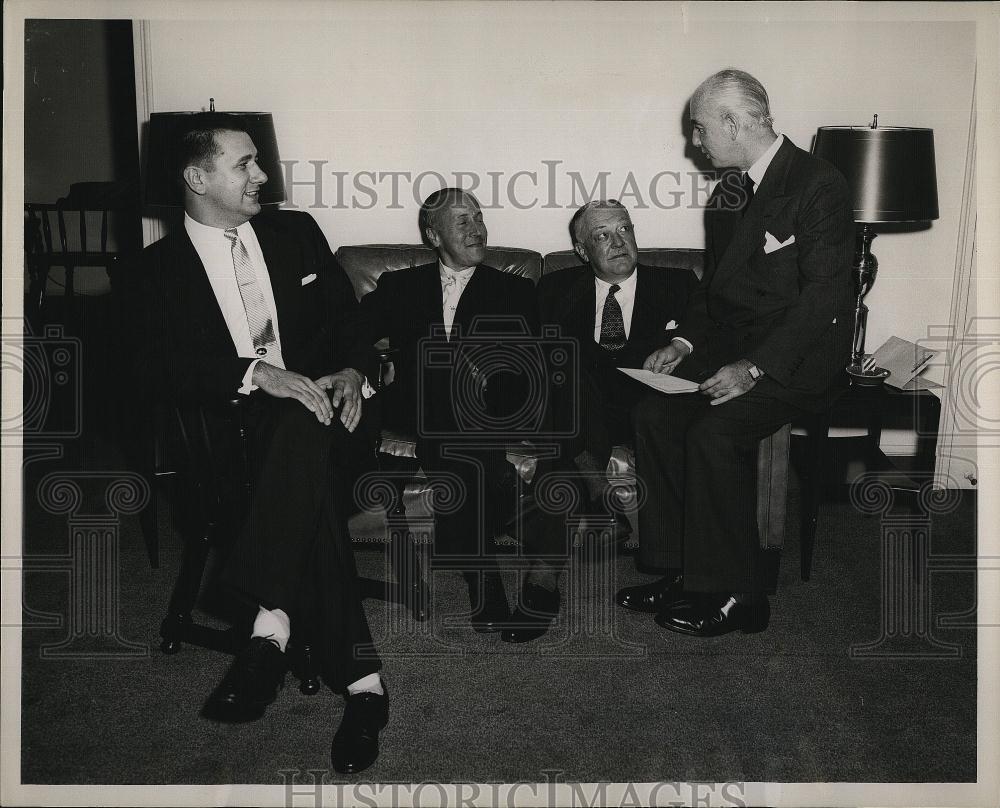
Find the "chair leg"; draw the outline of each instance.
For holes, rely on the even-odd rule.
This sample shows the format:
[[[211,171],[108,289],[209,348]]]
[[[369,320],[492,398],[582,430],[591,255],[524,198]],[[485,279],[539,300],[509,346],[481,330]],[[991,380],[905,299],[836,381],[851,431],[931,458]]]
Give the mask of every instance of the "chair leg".
[[[830,423],[829,415],[822,415],[811,419],[807,426],[806,459],[802,475],[802,520],[800,546],[800,576],[803,581],[810,580],[816,532],[823,471]]]
[[[307,641],[299,647],[300,682],[299,689],[303,695],[314,695],[320,691],[320,684],[311,641]]]
[[[409,529],[403,497],[403,481],[397,481],[394,485],[395,493],[394,500],[386,514],[386,521],[392,564],[397,582],[400,600],[409,610],[413,618],[419,623],[428,620],[428,608],[426,588],[419,553],[413,535]]]
[[[161,624],[160,633],[162,640],[160,647],[165,654],[173,654],[178,652],[192,622],[191,613],[197,599],[207,560],[210,545],[207,534],[185,544],[181,565],[168,608],[168,612]]]

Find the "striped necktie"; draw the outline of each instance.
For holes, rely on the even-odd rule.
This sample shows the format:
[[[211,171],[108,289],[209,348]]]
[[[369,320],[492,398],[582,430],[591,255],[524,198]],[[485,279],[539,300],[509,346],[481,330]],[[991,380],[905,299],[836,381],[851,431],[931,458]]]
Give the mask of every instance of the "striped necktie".
[[[231,241],[232,260],[256,355],[261,358],[267,356],[269,349],[276,348],[276,340],[274,332],[272,318],[257,280],[256,274],[247,250],[234,227],[224,231],[225,237]]]

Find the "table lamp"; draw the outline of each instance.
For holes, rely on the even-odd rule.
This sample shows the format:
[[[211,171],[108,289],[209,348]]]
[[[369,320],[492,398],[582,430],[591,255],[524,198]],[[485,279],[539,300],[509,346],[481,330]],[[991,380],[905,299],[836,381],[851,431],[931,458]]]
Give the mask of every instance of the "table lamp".
[[[145,201],[147,205],[167,207],[183,207],[183,190],[179,179],[171,176],[176,162],[171,157],[179,134],[195,111],[151,113],[148,134],[148,155],[146,171]],[[231,112],[243,120],[258,151],[257,163],[269,178],[260,191],[259,201],[262,205],[283,203],[286,199],[282,167],[280,163],[276,136],[272,115],[264,112]],[[214,99],[210,99],[210,111],[215,112]]]
[[[879,127],[876,114],[870,126],[832,126],[819,128],[812,153],[834,164],[847,179],[852,195],[853,217],[857,225],[853,271],[857,286],[853,341],[851,360],[846,369],[855,384],[875,386],[881,384],[890,373],[876,366],[865,369],[865,342],[868,312],[863,300],[874,284],[879,263],[871,251],[871,244],[876,235],[874,224],[928,222],[939,217],[936,179],[933,130],[925,128]]]

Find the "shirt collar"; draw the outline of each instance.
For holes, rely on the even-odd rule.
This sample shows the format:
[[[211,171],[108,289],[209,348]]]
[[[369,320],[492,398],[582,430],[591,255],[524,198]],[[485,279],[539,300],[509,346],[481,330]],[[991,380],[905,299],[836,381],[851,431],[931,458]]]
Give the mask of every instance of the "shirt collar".
[[[783,135],[779,134],[771,145],[746,172],[754,182],[755,188],[759,187],[764,176],[769,166],[781,145],[784,139]]]
[[[468,281],[476,267],[474,266],[457,269],[453,269],[446,266],[439,258],[439,273],[442,279],[447,279],[454,278],[460,281]]]
[[[227,228],[220,228],[204,224],[196,220],[185,210],[184,217],[184,226],[187,233],[193,242],[199,242],[203,243],[213,239],[225,239],[224,233]],[[248,229],[253,229],[248,220],[235,228],[242,239],[244,237]]]
[[[637,280],[637,268],[634,268],[630,276],[622,281],[614,281],[622,291],[631,292],[635,287]],[[595,288],[598,294],[605,297],[612,284],[594,275],[596,284]]]

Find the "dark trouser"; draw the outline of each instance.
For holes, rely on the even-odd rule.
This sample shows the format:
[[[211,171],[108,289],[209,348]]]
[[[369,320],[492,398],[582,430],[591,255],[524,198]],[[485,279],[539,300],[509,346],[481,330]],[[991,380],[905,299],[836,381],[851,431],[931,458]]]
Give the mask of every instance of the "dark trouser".
[[[506,459],[506,446],[485,446],[452,439],[435,441],[421,439],[417,451],[423,468],[437,492],[432,502],[435,515],[435,536],[434,559],[438,565],[472,570],[496,568],[494,537],[515,513],[518,502],[517,470]],[[525,532],[521,537],[523,556],[543,557],[550,563],[565,556],[566,539],[564,517],[537,511],[520,522]],[[550,460],[540,459],[535,474],[536,481],[552,473],[554,465]]]
[[[347,521],[351,508],[350,487],[374,454],[364,430],[348,433],[336,417],[330,426],[324,426],[299,401],[261,400],[247,407],[254,485],[249,518],[238,535],[224,571],[224,579],[248,599],[267,608],[280,608],[291,614],[294,632],[305,626],[321,656],[325,678],[332,688],[339,691],[351,682],[380,669],[362,603]]]
[[[701,394],[668,395],[650,394],[637,405],[633,412],[636,435],[636,469],[642,499],[638,519],[640,539],[639,562],[657,569],[682,569],[685,590],[695,592],[754,592],[763,590],[759,567],[759,539],[756,507],[758,442],[804,411],[796,406],[752,391],[715,407]]]

